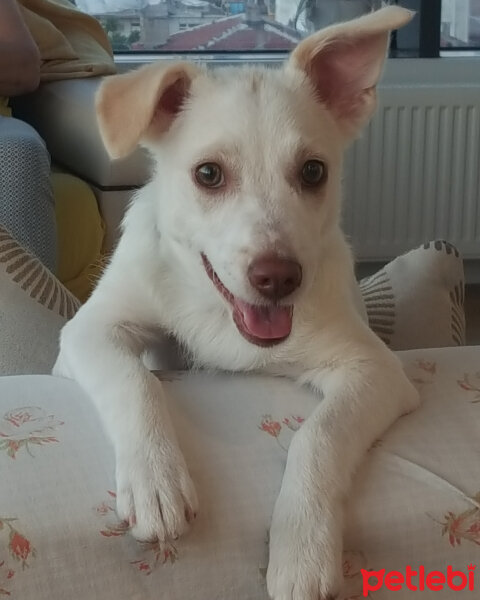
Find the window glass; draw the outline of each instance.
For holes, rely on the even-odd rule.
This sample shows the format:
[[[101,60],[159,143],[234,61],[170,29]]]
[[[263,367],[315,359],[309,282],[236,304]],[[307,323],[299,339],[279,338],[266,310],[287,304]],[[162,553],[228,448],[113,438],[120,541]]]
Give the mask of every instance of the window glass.
[[[349,19],[381,6],[383,0],[156,0],[75,0],[78,7],[98,18],[107,32],[115,51],[208,52],[259,52],[288,51],[305,35],[333,22]]]
[[[480,0],[442,0],[441,35],[441,48],[480,48]]]

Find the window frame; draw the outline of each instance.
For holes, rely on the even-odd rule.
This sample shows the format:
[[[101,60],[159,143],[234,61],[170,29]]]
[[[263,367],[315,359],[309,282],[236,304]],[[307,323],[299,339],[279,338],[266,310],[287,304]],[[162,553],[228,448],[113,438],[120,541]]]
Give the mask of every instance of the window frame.
[[[412,38],[416,39],[416,47],[410,49],[406,48],[397,48],[395,31],[392,37],[390,52],[390,58],[432,58],[476,56],[480,53],[480,46],[441,47],[441,30],[442,0],[394,0],[395,4],[400,4],[417,12],[419,17],[404,29],[412,28]],[[114,51],[116,61],[122,63],[142,63],[160,59],[177,59],[182,58],[188,60],[219,63],[277,63],[284,60],[289,53],[285,50],[270,50],[266,52],[262,50],[184,50],[180,51],[160,49],[156,50],[120,50]],[[189,31],[188,26],[179,31]]]

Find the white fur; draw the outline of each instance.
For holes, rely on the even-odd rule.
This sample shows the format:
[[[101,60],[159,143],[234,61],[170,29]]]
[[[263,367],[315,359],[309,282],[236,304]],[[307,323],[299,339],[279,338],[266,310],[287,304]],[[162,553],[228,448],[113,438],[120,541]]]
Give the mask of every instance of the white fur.
[[[158,331],[174,335],[188,349],[197,365],[236,371],[258,370],[286,374],[324,394],[322,402],[292,440],[282,487],[273,512],[267,584],[273,600],[312,600],[334,598],[341,586],[342,508],[355,470],[373,441],[401,415],[416,407],[418,395],[403,373],[399,361],[368,328],[356,307],[356,288],[350,251],[339,226],[342,156],[347,141],[329,112],[319,104],[303,74],[294,68],[278,71],[244,69],[208,74],[201,72],[192,82],[188,103],[158,143],[148,143],[157,165],[151,182],[138,193],[125,218],[123,234],[113,259],[90,299],[61,333],[61,351],[53,373],[76,379],[94,401],[114,445],[117,459],[118,514],[133,523],[132,534],[141,539],[159,538],[160,542],[184,533],[197,509],[197,497],[166,409],[162,384],[143,366],[142,355]],[[230,307],[207,277],[199,254],[204,251],[224,284],[234,295],[253,303],[261,300],[247,281],[246,270],[253,258],[270,249],[296,258],[303,267],[303,285],[293,294],[294,316],[292,333],[282,344],[264,349],[246,341],[233,324]],[[220,152],[236,176],[236,183],[224,197],[204,195],[195,185],[190,174],[195,161],[207,158]],[[326,185],[314,195],[288,182],[293,158],[301,147],[326,161],[330,172]]]

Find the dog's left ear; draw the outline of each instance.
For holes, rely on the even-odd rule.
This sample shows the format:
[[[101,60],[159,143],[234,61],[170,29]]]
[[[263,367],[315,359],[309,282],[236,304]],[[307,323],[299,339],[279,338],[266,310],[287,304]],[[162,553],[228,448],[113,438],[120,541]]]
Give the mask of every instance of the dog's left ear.
[[[158,138],[168,130],[181,110],[189,94],[191,83],[200,71],[190,63],[163,64],[159,61],[127,73],[105,78],[98,90],[96,98],[97,117],[102,138],[106,148],[112,158],[121,158],[133,151],[139,142]]]
[[[387,52],[390,32],[408,23],[415,14],[399,6],[390,6],[351,21],[331,26],[311,35],[299,44],[292,53],[286,67],[299,69],[306,74],[313,86],[318,98],[329,110],[348,136],[353,136],[368,119],[374,111],[376,100],[375,87],[381,75]]]

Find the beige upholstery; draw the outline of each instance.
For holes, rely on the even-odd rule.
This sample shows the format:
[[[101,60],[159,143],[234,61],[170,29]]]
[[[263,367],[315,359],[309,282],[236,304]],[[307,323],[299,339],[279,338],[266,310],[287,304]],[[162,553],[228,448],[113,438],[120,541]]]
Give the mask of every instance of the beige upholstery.
[[[38,91],[15,102],[14,106],[15,114],[31,123],[45,140],[53,159],[76,174],[100,188],[131,188],[144,184],[149,174],[149,162],[144,151],[139,149],[127,159],[116,161],[110,160],[104,148],[98,132],[95,114],[94,101],[95,93],[101,78],[61,81],[42,85]]]
[[[165,373],[164,378],[171,412],[200,500],[201,508],[191,533],[166,548],[136,542],[115,515],[114,456],[92,405],[74,382],[47,376],[0,377],[0,595],[22,600],[267,600],[264,575],[268,557],[267,532],[292,436],[319,401],[312,393],[285,379],[246,375]],[[468,564],[480,564],[480,462],[477,457],[480,434],[479,374],[480,348],[451,348],[400,353],[408,373],[420,390],[423,401],[418,411],[402,418],[374,444],[357,475],[347,505],[344,565],[346,585],[342,598],[363,599],[361,569],[406,571],[406,566],[445,573],[449,565],[466,574]],[[426,591],[417,594],[423,600],[478,598],[479,580],[474,592]],[[410,600],[418,597],[405,587],[393,593],[384,587],[370,595],[375,600]]]
[[[25,120],[35,127],[45,141],[54,163],[78,176],[90,184],[96,196],[106,227],[105,250],[110,251],[118,239],[120,222],[123,218],[126,208],[135,190],[146,182],[150,173],[150,160],[143,149],[139,149],[130,156],[125,159],[115,161],[110,159],[104,147],[98,131],[95,112],[95,93],[102,78],[60,81],[42,85],[35,93],[15,100],[14,105],[15,115]]]

